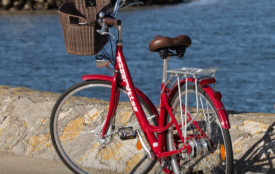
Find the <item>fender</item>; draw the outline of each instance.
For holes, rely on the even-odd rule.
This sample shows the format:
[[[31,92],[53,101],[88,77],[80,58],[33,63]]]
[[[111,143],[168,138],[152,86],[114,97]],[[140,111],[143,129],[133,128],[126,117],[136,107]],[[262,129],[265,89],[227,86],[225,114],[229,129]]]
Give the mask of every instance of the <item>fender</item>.
[[[148,105],[153,113],[156,117],[157,123],[158,121],[158,112],[156,108],[149,98],[145,95],[142,91],[135,87],[136,92],[138,96],[144,100]],[[105,75],[85,75],[81,77],[84,81],[88,81],[95,80],[105,81],[112,82],[114,77]],[[126,83],[121,80],[118,80],[118,85],[122,86],[126,88]]]
[[[225,129],[230,129],[230,124],[227,113],[222,102],[221,101],[216,99],[215,97],[215,93],[213,89],[208,85],[204,85],[206,86],[202,86],[202,88],[207,94],[210,98],[216,109],[218,115],[220,119],[222,127]]]
[[[203,85],[205,86],[201,86],[201,87],[210,98],[216,110],[220,120],[221,124],[224,129],[230,129],[230,124],[227,113],[221,100],[217,100],[215,97],[215,93],[213,89],[208,85]],[[178,85],[176,84],[173,88],[170,93],[170,101],[178,90]],[[196,83],[194,78],[188,78],[188,82]],[[184,79],[180,81],[181,88],[185,83],[185,79]]]

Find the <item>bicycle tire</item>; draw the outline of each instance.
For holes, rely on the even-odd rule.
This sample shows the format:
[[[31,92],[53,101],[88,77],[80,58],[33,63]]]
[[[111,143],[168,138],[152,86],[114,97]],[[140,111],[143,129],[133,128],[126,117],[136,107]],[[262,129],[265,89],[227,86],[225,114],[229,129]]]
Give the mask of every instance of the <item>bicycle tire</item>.
[[[96,81],[83,81],[73,86],[64,92],[57,101],[53,109],[51,116],[50,129],[53,145],[58,155],[63,162],[72,172],[81,174],[94,173],[148,173],[154,165],[156,161],[148,158],[143,150],[137,150],[136,145],[137,139],[121,141],[116,131],[120,128],[132,125],[134,130],[139,129],[143,139],[148,148],[151,149],[143,132],[138,124],[133,125],[133,123],[137,123],[136,117],[129,102],[128,96],[124,87],[118,86],[120,93],[119,102],[115,114],[114,121],[111,132],[106,137],[105,145],[99,144],[99,136],[89,134],[95,133],[97,128],[104,122],[108,109],[111,90],[111,82],[98,80]],[[146,116],[152,115],[150,108],[143,99],[139,97],[139,99],[143,107]],[[150,124],[156,125],[156,121],[154,117],[153,119],[148,120]],[[96,96],[100,98],[95,98]]]
[[[199,103],[200,107],[198,115],[195,119],[198,124],[203,130],[214,145],[213,146],[212,152],[207,152],[203,155],[199,155],[198,150],[196,155],[192,157],[188,156],[174,155],[171,159],[171,165],[174,171],[178,171],[186,173],[203,173],[208,174],[213,173],[222,174],[224,173],[229,174],[233,173],[233,157],[231,141],[229,130],[222,128],[219,117],[213,104],[211,100],[208,95],[204,92],[202,88],[198,86],[198,91]],[[188,85],[188,107],[188,112],[192,113],[196,112],[196,102],[190,102],[195,100],[195,85]],[[168,130],[167,137],[167,146],[169,150],[175,150],[181,146],[180,142],[175,142],[174,137],[176,134],[173,127]],[[179,122],[180,110],[178,109],[179,103],[179,96],[177,91],[172,100],[171,105],[174,109],[174,113],[177,120]],[[199,134],[198,130],[194,124],[190,124],[187,128],[187,135],[196,135],[194,139],[198,139]],[[182,105],[185,105],[185,91],[186,86],[181,87],[181,93]],[[168,116],[167,121],[170,122],[170,116]],[[209,146],[210,142],[206,140]],[[206,114],[202,113],[206,111]],[[203,110],[203,109],[204,107],[207,107]]]

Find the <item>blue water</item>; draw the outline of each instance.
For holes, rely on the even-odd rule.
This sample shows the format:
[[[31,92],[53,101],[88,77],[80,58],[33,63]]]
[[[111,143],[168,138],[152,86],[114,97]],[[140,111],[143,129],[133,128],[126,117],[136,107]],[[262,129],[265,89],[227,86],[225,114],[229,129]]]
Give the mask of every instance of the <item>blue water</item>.
[[[274,107],[275,101],[274,81],[275,77],[275,0],[202,0],[190,3],[151,8],[137,9],[130,11],[122,11],[118,14],[118,18],[122,19],[124,26],[123,36],[124,46],[124,51],[135,85],[145,92],[154,103],[158,105],[162,66],[162,61],[157,53],[149,53],[148,44],[156,34],[166,35],[172,37],[182,34],[189,35],[193,42],[191,47],[187,51],[183,59],[173,57],[170,61],[169,68],[190,67],[198,67],[202,68],[213,67],[220,67],[216,74],[218,90],[222,92],[224,105],[228,109],[238,111],[275,113]],[[85,57],[68,55],[65,51],[63,35],[57,12],[53,12],[49,14],[32,13],[12,14],[1,14],[0,19],[0,85],[21,86],[43,91],[50,91],[60,93],[75,83],[80,82],[82,75],[98,73],[111,74],[105,69],[99,69],[95,67],[94,57],[84,56]]]

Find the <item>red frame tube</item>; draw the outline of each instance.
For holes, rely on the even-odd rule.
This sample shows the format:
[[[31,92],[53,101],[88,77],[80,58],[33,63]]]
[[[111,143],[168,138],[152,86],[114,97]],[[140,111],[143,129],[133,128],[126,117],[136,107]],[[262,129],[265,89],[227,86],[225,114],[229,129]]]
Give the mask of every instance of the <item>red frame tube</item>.
[[[109,128],[110,124],[109,125],[110,121],[113,117],[115,112],[115,109],[117,106],[119,98],[119,93],[120,93],[117,89],[117,81],[118,73],[116,72],[115,71],[112,83],[111,93],[110,100],[109,108],[112,108],[110,109],[109,109],[106,120],[106,123],[109,123],[107,124],[105,124],[102,130],[101,135],[104,139],[105,135],[105,134]]]
[[[138,99],[137,93],[136,93],[134,85],[127,65],[122,51],[122,45],[117,45],[116,48],[116,59],[115,68],[116,72],[119,68],[120,76],[121,74],[121,78],[126,84],[126,89],[129,99],[129,100],[136,115],[139,123],[147,138],[150,144],[152,149],[154,152],[157,151],[156,147],[153,146],[154,143],[158,141],[157,140],[154,134],[147,128],[149,125],[149,123],[145,115],[141,105]]]
[[[175,95],[178,88],[177,85],[170,91],[169,89],[165,90],[161,95],[160,106],[160,110],[159,115],[157,110],[153,104],[147,96],[134,86],[131,76],[122,51],[122,45],[117,45],[116,49],[115,72],[113,77],[102,75],[88,75],[82,76],[82,80],[96,80],[107,81],[112,82],[112,86],[109,110],[107,115],[107,119],[106,123],[109,123],[113,116],[117,106],[119,97],[119,92],[117,89],[117,85],[125,86],[132,108],[136,115],[139,123],[147,138],[151,147],[157,158],[164,158],[176,154],[182,153],[186,148],[188,153],[190,153],[191,149],[189,145],[177,150],[167,152],[165,144],[165,131],[173,124],[174,124],[179,134],[179,137],[183,143],[184,139],[181,133],[180,129],[180,125],[178,125],[172,112],[173,108],[169,105],[171,98]],[[219,116],[223,127],[229,129],[230,127],[228,119],[225,110],[221,101],[215,99],[214,95],[215,93],[212,88],[207,85],[202,86],[204,91],[208,94],[214,105],[217,110]],[[139,101],[138,96],[145,100],[153,112],[156,117],[158,123],[158,127],[156,126],[150,125],[146,117]],[[103,137],[108,128],[109,124],[105,124],[103,130]],[[171,116],[172,120],[171,122],[166,124],[166,121],[168,114]],[[194,78],[188,78],[188,81],[195,83]],[[181,86],[185,84],[185,79],[180,82]],[[158,132],[158,141],[156,138],[154,132]],[[163,89],[164,85],[163,83],[160,89]],[[158,143],[156,146],[156,141]]]

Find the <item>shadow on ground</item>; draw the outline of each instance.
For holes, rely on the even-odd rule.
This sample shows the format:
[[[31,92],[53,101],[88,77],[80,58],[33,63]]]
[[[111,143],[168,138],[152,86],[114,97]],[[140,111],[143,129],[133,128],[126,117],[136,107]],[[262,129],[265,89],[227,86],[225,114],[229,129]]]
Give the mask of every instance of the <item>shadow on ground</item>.
[[[255,143],[252,147],[248,149],[246,153],[239,159],[235,159],[234,162],[235,169],[237,174],[250,173],[263,173],[274,174],[275,172],[275,133],[274,129],[275,125],[275,122],[268,127],[268,130],[260,140]]]

